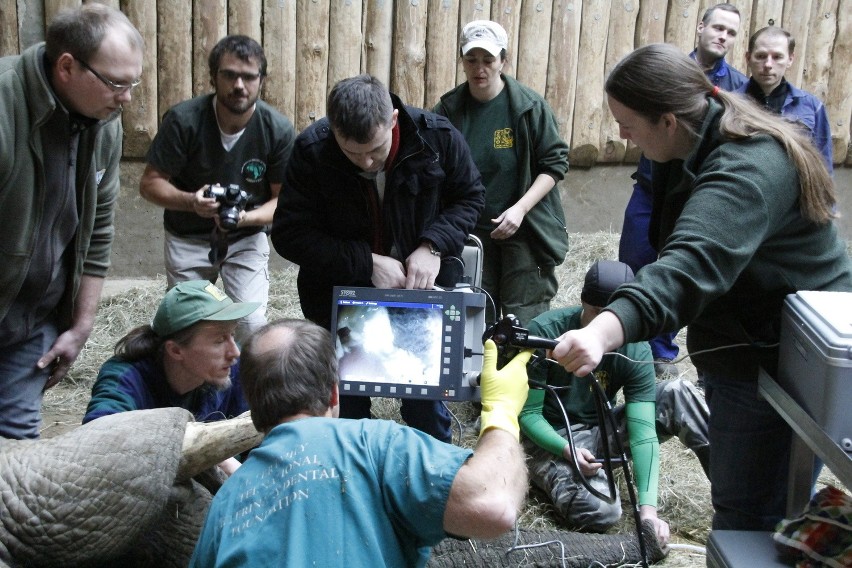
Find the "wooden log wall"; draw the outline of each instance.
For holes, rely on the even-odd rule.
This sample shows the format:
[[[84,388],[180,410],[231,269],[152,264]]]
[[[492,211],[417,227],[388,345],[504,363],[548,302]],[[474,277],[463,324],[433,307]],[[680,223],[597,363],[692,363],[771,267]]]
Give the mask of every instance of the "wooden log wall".
[[[258,39],[266,50],[269,73],[262,97],[291,118],[299,130],[324,115],[326,94],[337,80],[365,71],[378,76],[407,103],[431,109],[442,94],[463,80],[458,51],[458,33],[465,23],[474,19],[494,19],[510,32],[509,61],[504,70],[544,95],[553,108],[563,135],[571,146],[571,163],[576,166],[637,161],[639,150],[619,138],[618,130],[606,106],[602,88],[607,73],[617,61],[637,46],[665,40],[688,52],[694,48],[696,24],[714,0],[184,0],[98,0],[123,10],[147,40],[142,80],[124,114],[126,157],[143,157],[163,113],[175,103],[210,90],[207,56],[213,45],[227,33],[242,33]],[[824,100],[830,116],[835,164],[852,166],[849,123],[852,118],[852,0],[736,0],[742,15],[740,37],[727,60],[745,72],[745,51],[750,33],[772,22],[790,31],[797,40],[795,58],[787,79]],[[0,56],[15,54],[44,38],[45,25],[59,9],[94,0],[0,0]]]

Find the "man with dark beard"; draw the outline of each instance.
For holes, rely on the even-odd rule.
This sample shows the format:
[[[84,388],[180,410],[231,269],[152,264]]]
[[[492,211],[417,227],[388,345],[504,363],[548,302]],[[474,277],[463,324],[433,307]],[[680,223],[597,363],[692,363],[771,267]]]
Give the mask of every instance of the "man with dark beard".
[[[241,322],[237,330],[238,340],[264,324],[269,288],[268,269],[269,245],[265,230],[272,220],[295,135],[292,122],[258,98],[266,76],[267,62],[262,48],[254,39],[233,34],[220,40],[210,53],[208,61],[213,92],[178,104],[167,112],[147,154],[147,165],[140,183],[140,193],[146,199],[164,208],[165,241],[164,246],[166,272],[169,287],[186,280],[205,279],[214,283],[221,276],[225,291],[233,300],[260,302],[261,308]],[[233,184],[237,198],[241,189],[248,200],[234,211],[236,227],[221,222],[220,212],[229,206],[222,197],[210,196],[210,188],[227,190]]]
[[[128,411],[169,407],[179,407],[190,411],[198,422],[211,422],[235,417],[248,410],[241,388],[238,361],[240,350],[233,339],[237,321],[257,310],[259,303],[235,303],[216,286],[205,279],[180,283],[167,292],[150,325],[142,325],[131,330],[116,343],[114,355],[102,365],[92,389],[92,395],[83,419],[83,424],[107,415]],[[230,458],[219,465],[228,475],[240,464]]]

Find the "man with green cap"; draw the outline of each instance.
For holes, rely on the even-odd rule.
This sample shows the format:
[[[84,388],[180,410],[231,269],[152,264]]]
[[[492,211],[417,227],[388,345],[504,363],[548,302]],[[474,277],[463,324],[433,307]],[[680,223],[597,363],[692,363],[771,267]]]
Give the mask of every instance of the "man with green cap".
[[[622,512],[619,498],[609,504],[593,494],[581,483],[580,474],[600,493],[608,494],[608,481],[600,459],[604,443],[595,406],[591,376],[574,376],[558,364],[539,365],[528,368],[529,380],[547,384],[558,390],[530,389],[527,401],[519,417],[532,483],[548,495],[558,516],[567,526],[604,532],[619,521]],[[694,451],[706,474],[709,466],[708,410],[703,398],[690,382],[680,377],[656,382],[651,351],[647,341],[625,345],[603,359],[593,373],[603,389],[610,404],[615,405],[617,393],[623,391],[625,404],[614,409],[623,443],[629,444],[639,503],[640,517],[652,524],[661,546],[665,546],[669,537],[669,525],[657,515],[659,464],[659,443],[676,435],[686,447]],[[587,272],[581,294],[581,306],[551,310],[536,317],[529,324],[530,335],[556,339],[569,330],[585,327],[608,303],[611,295],[618,287],[633,280],[634,275],[629,265],[611,260],[598,260]],[[575,471],[562,408],[568,417],[580,472]],[[623,451],[609,440],[612,455],[620,456]]]
[[[216,286],[205,279],[180,283],[167,292],[158,309],[152,323],[134,328],[116,343],[114,356],[103,364],[94,385],[83,423],[114,413],[135,410],[168,407],[180,407],[191,411],[197,421],[206,422],[232,418],[248,410],[239,381],[239,348],[233,339],[238,320],[256,310],[260,303],[235,303]],[[234,459],[219,464],[227,474],[238,465]]]

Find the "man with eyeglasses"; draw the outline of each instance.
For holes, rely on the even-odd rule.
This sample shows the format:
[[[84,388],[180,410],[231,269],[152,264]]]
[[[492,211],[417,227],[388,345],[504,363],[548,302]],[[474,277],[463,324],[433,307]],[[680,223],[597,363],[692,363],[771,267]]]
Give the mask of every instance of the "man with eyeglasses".
[[[122,150],[122,125],[118,118],[141,74],[144,42],[140,34],[120,11],[93,2],[71,10],[60,11],[47,27],[46,42],[29,47],[19,55],[0,58],[0,200],[0,366],[0,436],[13,439],[38,438],[42,392],[59,383],[77,357],[92,330],[96,309],[109,263],[113,236],[113,210],[119,191],[119,166]]]
[[[271,222],[296,133],[290,120],[258,98],[266,75],[267,62],[262,47],[254,40],[241,34],[222,38],[210,52],[208,62],[213,92],[177,104],[166,113],[147,154],[147,165],[140,183],[140,193],[146,199],[164,208],[165,239],[164,243],[165,265],[169,289],[182,281],[206,279],[214,283],[221,277],[226,294],[237,302],[259,302],[262,307],[239,322],[237,340],[243,341],[251,331],[265,324],[269,289],[268,262],[270,248],[265,229]],[[242,203],[230,211],[235,226],[222,221],[223,209],[231,207],[227,195],[217,197],[208,190],[217,184],[223,188],[234,186],[234,195]],[[239,196],[238,191],[245,191],[245,199]]]

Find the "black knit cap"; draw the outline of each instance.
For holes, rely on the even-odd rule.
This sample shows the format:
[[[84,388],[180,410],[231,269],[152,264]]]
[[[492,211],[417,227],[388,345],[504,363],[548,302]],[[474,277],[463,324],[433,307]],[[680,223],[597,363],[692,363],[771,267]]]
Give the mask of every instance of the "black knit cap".
[[[621,262],[610,260],[599,260],[592,265],[586,274],[581,296],[582,301],[594,307],[603,307],[607,305],[611,296],[618,287],[633,280],[635,275],[629,266]]]

